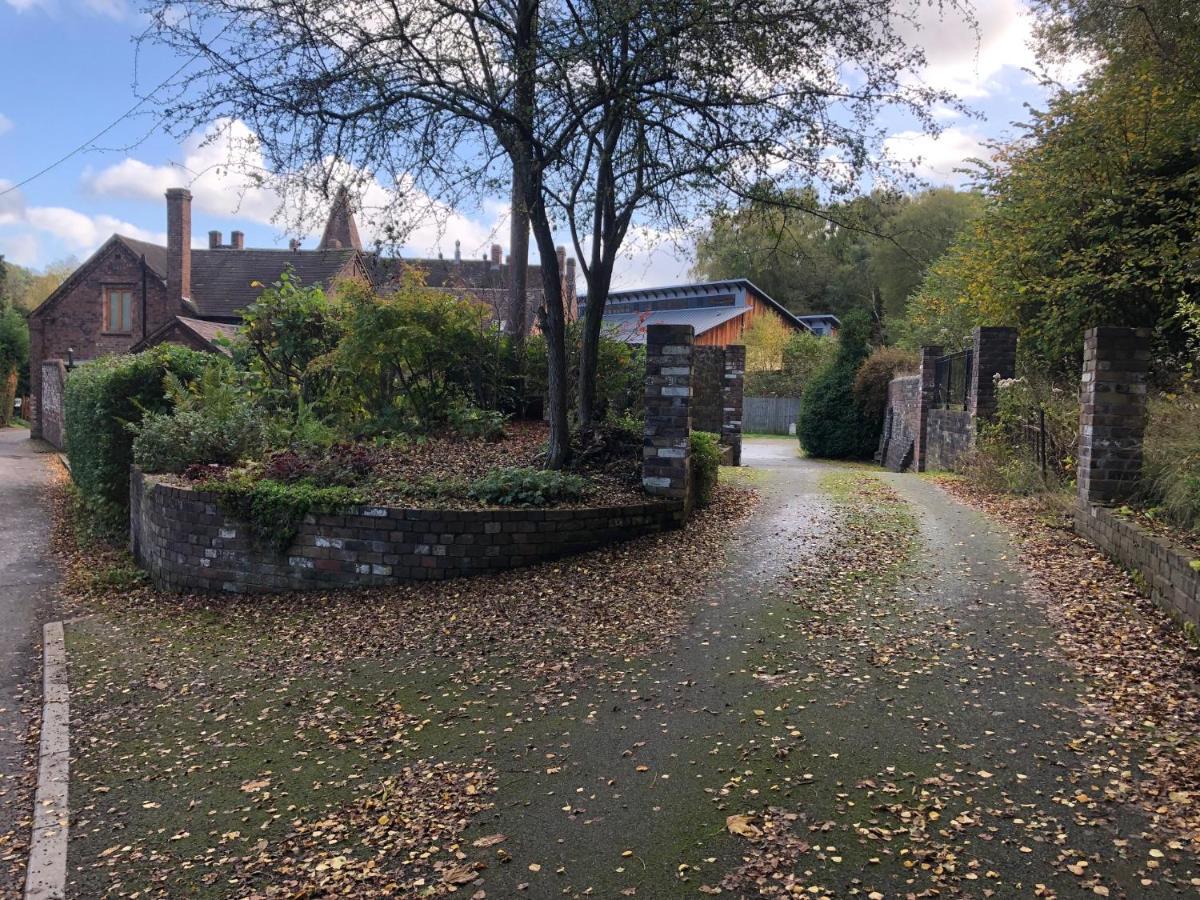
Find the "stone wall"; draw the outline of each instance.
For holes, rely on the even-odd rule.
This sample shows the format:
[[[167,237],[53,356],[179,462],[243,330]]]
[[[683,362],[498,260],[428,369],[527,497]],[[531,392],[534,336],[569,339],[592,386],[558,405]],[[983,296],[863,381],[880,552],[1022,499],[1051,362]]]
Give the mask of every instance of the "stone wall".
[[[307,516],[293,544],[281,553],[253,540],[246,525],[223,514],[214,495],[164,483],[135,469],[131,474],[131,542],[134,557],[161,589],[249,593],[299,589],[380,585],[466,576],[519,567],[682,526],[685,518],[682,500],[659,500],[628,506],[578,509],[428,510],[353,506],[334,515]]]
[[[942,409],[932,409],[928,411],[927,427],[927,444],[925,464],[928,470],[953,470],[971,452],[975,431],[974,419],[969,411]]]
[[[66,437],[64,399],[67,370],[62,360],[46,360],[41,364],[39,382],[41,394],[40,401],[37,405],[38,413],[39,431],[34,437],[40,437],[59,450],[65,449]]]
[[[911,466],[920,420],[921,378],[918,374],[894,378],[889,384],[887,410],[877,460],[890,471],[903,471]]]
[[[1155,602],[1182,622],[1200,627],[1200,571],[1191,568],[1192,555],[1176,548],[1132,522],[1117,515],[1108,508],[1080,501],[1075,512],[1075,531],[1125,567],[1139,574],[1145,581]]]

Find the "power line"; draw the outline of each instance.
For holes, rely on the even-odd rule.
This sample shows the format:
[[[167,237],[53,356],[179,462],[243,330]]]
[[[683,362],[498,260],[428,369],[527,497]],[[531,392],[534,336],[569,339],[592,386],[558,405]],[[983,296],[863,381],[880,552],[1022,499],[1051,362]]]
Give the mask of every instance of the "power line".
[[[93,136],[63,156],[26,178],[0,191],[0,197],[17,190],[46,174],[73,157],[82,152],[122,122],[135,113],[160,90],[172,81],[203,54],[198,52],[187,60],[177,69],[158,84],[143,98]]]

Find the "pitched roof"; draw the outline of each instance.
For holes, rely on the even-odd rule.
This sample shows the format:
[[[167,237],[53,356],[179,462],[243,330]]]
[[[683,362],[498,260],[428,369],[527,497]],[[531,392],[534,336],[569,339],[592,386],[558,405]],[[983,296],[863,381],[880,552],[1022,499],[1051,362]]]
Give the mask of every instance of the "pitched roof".
[[[135,353],[169,340],[169,335],[187,332],[213,352],[218,352],[229,355],[229,350],[217,342],[218,338],[232,339],[237,335],[238,326],[231,324],[201,320],[182,316],[175,316],[165,324],[149,335],[136,343],[130,350]]]
[[[425,283],[430,287],[453,289],[481,289],[508,290],[510,267],[507,263],[496,264],[484,259],[412,259],[385,257],[377,253],[363,254],[364,263],[374,284],[381,287],[399,278],[403,271],[410,268],[420,268],[426,275]],[[528,265],[527,285],[530,290],[539,290],[541,285],[541,269],[539,265]]]
[[[318,249],[322,250],[346,248],[362,251],[362,246],[353,213],[348,189],[343,185],[338,188]]]
[[[750,307],[742,305],[705,308],[693,308],[605,314],[603,318],[603,325],[607,333],[617,340],[630,344],[645,344],[647,326],[655,324],[680,325],[692,325],[696,337],[722,324],[740,317],[749,311]]]
[[[353,247],[333,250],[222,249],[210,250],[192,250],[191,301],[197,315],[206,318],[236,319],[240,311],[255,301],[261,292],[261,288],[252,287],[252,283],[271,284],[290,266],[298,280],[305,285],[321,284],[327,286],[350,266],[359,253]]]
[[[165,281],[167,274],[168,249],[165,247],[117,234],[115,238],[126,246],[137,256],[144,256],[147,267],[161,279]]]
[[[636,289],[609,293],[605,309],[615,312],[642,310],[694,308],[721,305],[728,306],[749,305],[746,296],[749,291],[770,306],[789,323],[803,329],[810,330],[804,322],[748,279],[741,278],[709,282],[701,282],[659,287]],[[581,312],[586,304],[586,297],[581,297],[579,301]]]

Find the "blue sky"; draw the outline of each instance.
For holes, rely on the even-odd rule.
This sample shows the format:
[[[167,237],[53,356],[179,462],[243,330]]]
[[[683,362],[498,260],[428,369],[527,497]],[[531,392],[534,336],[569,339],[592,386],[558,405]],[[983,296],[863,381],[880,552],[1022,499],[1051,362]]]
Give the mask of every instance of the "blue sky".
[[[277,198],[262,189],[242,195],[240,177],[216,169],[228,159],[223,139],[203,147],[200,134],[177,140],[159,131],[149,113],[129,117],[87,148],[19,189],[0,195],[0,251],[12,262],[37,268],[68,257],[83,259],[114,232],[164,242],[166,186],[190,186],[194,193],[193,232],[198,245],[209,230],[243,229],[252,246],[285,246],[288,236],[272,222]],[[127,0],[0,0],[0,83],[8,88],[0,95],[0,192],[12,187],[84,143],[136,104],[135,81],[145,89],[161,80],[180,63],[159,50],[138,51],[134,41],[146,21]],[[923,76],[928,83],[956,91],[979,116],[974,118],[943,111],[944,132],[937,141],[915,132],[911,123],[892,122],[887,147],[895,155],[920,160],[917,171],[932,183],[956,183],[953,170],[964,158],[980,155],[983,141],[1014,135],[1013,122],[1025,119],[1024,103],[1041,104],[1043,92],[1023,69],[1034,65],[1024,0],[979,0],[979,39],[963,23],[929,16],[916,38],[925,48],[930,64]],[[483,255],[491,242],[508,243],[503,202],[485,199],[476,208],[451,212],[416,229],[404,248],[406,255],[452,254],[455,240],[461,240],[464,255]],[[646,232],[635,242],[616,274],[621,287],[670,283],[687,278],[689,240]],[[247,136],[240,123],[224,123],[226,134]]]

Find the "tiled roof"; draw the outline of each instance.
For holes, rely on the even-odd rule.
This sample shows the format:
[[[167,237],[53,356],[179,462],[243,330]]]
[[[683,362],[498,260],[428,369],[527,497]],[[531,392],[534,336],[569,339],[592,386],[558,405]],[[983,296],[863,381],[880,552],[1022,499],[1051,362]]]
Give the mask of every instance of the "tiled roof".
[[[162,279],[165,280],[167,276],[167,265],[168,253],[165,247],[120,235],[116,235],[117,239],[127,246],[136,255],[145,257],[147,267]]]
[[[207,321],[188,317],[178,316],[177,321],[183,326],[187,328],[204,340],[212,343],[218,338],[233,339],[237,335],[239,326],[227,323]]]
[[[381,287],[397,279],[406,268],[420,268],[426,275],[426,284],[431,287],[453,289],[458,288],[507,290],[509,283],[509,264],[494,265],[490,260],[476,259],[411,259],[383,257],[376,253],[367,253],[363,258],[368,272],[374,284]],[[541,270],[539,265],[530,265],[528,269],[527,284],[530,290],[539,289],[541,284]]]
[[[333,250],[295,250],[253,249],[239,250],[225,249],[192,251],[191,299],[198,315],[207,318],[237,318],[240,311],[255,301],[261,292],[261,288],[251,287],[253,281],[268,285],[277,280],[290,265],[297,280],[306,285],[327,285],[350,266],[357,253],[352,247]]]

